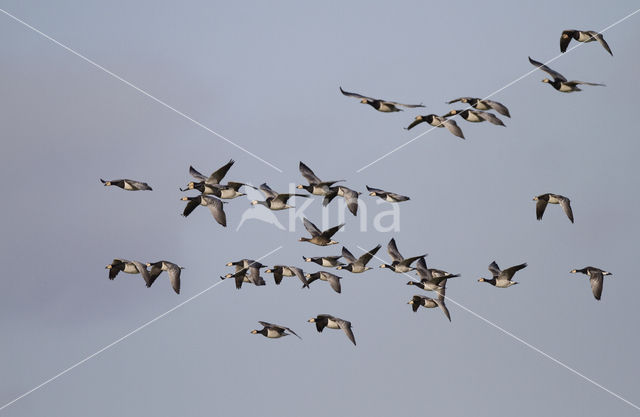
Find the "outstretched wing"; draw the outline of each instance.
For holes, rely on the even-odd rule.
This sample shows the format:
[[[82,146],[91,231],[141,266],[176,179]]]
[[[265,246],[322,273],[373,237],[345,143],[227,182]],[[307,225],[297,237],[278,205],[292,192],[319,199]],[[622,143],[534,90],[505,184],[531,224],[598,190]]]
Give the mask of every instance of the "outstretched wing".
[[[598,300],[600,300],[603,288],[603,276],[602,272],[592,272],[590,275],[590,282],[592,290],[594,297]]]
[[[443,124],[449,131],[449,132],[458,137],[465,139],[465,138],[461,129],[458,125],[455,120],[447,119],[447,120],[443,122]]]
[[[348,92],[339,87],[342,94],[346,96],[358,98],[362,99],[373,100],[379,100],[377,99],[361,95],[356,93]]]
[[[508,108],[502,104],[498,102],[490,100],[482,100],[485,102],[493,109],[499,113],[507,117],[510,117],[510,114]]]
[[[357,260],[353,254],[345,247],[343,245],[342,252],[342,257],[346,259],[348,263],[355,263]]]
[[[361,265],[366,265],[382,246],[379,243],[376,247],[364,254],[359,257],[358,261],[363,264]]]
[[[551,69],[545,65],[539,62],[534,60],[530,57],[529,56],[529,60],[531,64],[548,73],[555,80],[565,81],[566,82],[567,80],[563,75]]]
[[[388,246],[387,247],[388,252],[394,262],[400,262],[404,259],[402,255],[400,254],[395,241],[395,238],[392,238],[389,242]]]
[[[479,111],[475,113],[477,114],[483,119],[490,122],[491,123],[496,125],[505,126],[504,124],[498,117],[491,113]]]
[[[536,216],[537,220],[541,220],[543,216],[545,210],[548,203],[547,199],[538,198],[536,205]]]
[[[207,179],[208,178],[196,170],[193,166],[190,166],[189,168],[189,172],[192,176],[200,181],[206,181]]]
[[[335,320],[339,326],[345,333],[351,342],[355,345],[356,345],[355,337],[351,328],[351,322],[350,322],[346,320],[339,319],[335,319]]]
[[[309,288],[309,285],[305,277],[302,269],[297,267],[291,266],[289,266],[289,269],[294,272],[294,273],[303,284],[303,288]]]
[[[307,165],[300,161],[299,165],[299,169],[303,177],[308,181],[310,185],[318,184],[322,182]]]
[[[258,187],[264,193],[267,198],[276,198],[278,195],[278,193],[277,193],[270,188],[265,182]]]
[[[500,275],[501,271],[498,265],[494,260],[489,266],[488,269],[492,274],[494,278]]]
[[[604,48],[605,50],[613,56],[613,54],[609,46],[605,40],[604,39],[602,34],[598,33],[593,36],[598,40],[598,41]]]
[[[232,158],[229,162],[211,174],[205,181],[208,184],[219,184],[234,163],[235,162]]]
[[[206,198],[207,206],[214,218],[218,223],[224,227],[226,227],[226,215],[223,209],[223,202],[220,200],[212,196],[204,196],[201,198]]]
[[[415,119],[409,126],[404,129],[409,130],[410,130],[414,127],[426,121],[424,118],[420,118],[422,119]]]
[[[560,49],[562,53],[566,52],[566,50],[575,32],[575,30],[564,30],[561,35],[560,42]]]
[[[330,238],[341,228],[344,226],[344,223],[343,223],[328,229],[322,233],[325,237]]]
[[[571,206],[570,205],[570,201],[568,198],[564,197],[564,198],[559,199],[560,206],[562,207],[565,213],[571,222],[574,223],[574,219]]]
[[[318,236],[322,234],[322,232],[311,222],[307,219],[303,217],[303,222],[306,229],[312,237]]]
[[[181,269],[178,265],[171,263],[164,261],[169,267],[167,271],[170,279],[171,284],[175,292],[178,294],[180,293],[180,281]]]

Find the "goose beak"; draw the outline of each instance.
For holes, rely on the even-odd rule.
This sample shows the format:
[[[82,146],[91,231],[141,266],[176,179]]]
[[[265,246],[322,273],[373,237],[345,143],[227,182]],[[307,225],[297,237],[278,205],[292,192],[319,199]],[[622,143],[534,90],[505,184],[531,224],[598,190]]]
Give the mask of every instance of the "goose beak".
[[[229,262],[225,265],[227,266],[231,266],[234,264],[231,262]]]
[[[301,185],[297,185],[296,187],[297,189],[301,189],[304,187]]]
[[[187,201],[188,199],[189,198],[185,196],[179,199],[182,201]]]
[[[312,318],[308,320],[308,322],[313,323],[315,322],[315,318]]]
[[[359,102],[365,104],[367,103],[367,100],[365,99],[363,99]]]
[[[273,271],[271,269],[267,269],[266,271],[265,269],[265,273],[270,273]]]
[[[112,264],[108,265],[104,268],[107,269],[112,269],[112,265],[110,265]]]
[[[571,273],[576,273],[577,271],[578,270],[574,269],[569,272]]]
[[[259,332],[257,330],[253,330],[249,333],[253,334],[257,334]]]
[[[386,266],[387,265],[383,264],[378,267],[380,268],[386,268]]]
[[[257,200],[253,200],[252,202],[251,200],[251,205],[257,205],[258,203],[258,201]]]
[[[483,282],[486,280],[484,278],[480,278],[479,277],[478,282]]]
[[[376,193],[374,192],[370,192],[369,195],[372,196],[376,196]]]

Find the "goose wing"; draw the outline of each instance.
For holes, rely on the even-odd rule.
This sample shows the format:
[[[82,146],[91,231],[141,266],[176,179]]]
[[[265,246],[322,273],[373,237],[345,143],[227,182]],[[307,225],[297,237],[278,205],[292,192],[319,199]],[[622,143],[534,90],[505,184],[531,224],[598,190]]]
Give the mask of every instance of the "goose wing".
[[[326,230],[322,232],[322,236],[323,235],[328,238],[331,238],[338,230],[344,226],[344,223],[343,223]]]
[[[498,113],[507,117],[510,117],[510,114],[508,108],[502,104],[498,102],[490,100],[482,100],[485,102],[493,109],[498,112]]]
[[[387,248],[387,250],[393,262],[399,262],[403,261],[404,258],[400,253],[397,247],[395,240],[395,238],[392,238],[389,242]]]
[[[381,247],[380,243],[377,246],[359,257],[358,262],[365,266],[377,252]]]
[[[299,169],[303,177],[308,181],[310,185],[318,184],[322,182],[307,165],[300,161],[299,165]]]
[[[568,198],[560,196],[562,197],[560,198],[559,199],[559,203],[562,208],[569,219],[572,223],[574,223],[574,219],[572,209],[570,205],[570,201]]]
[[[566,50],[568,46],[571,41],[573,36],[576,31],[574,30],[564,30],[561,35],[560,42],[560,49],[562,53],[566,52]]]
[[[529,56],[529,60],[531,64],[548,73],[555,80],[559,80],[565,82],[568,80],[561,74],[551,69],[545,65],[539,62],[534,60],[530,57]]]
[[[226,227],[226,215],[223,209],[223,202],[217,198],[209,195],[202,196],[206,201],[209,209],[212,215],[217,222],[224,227]]]
[[[351,342],[355,345],[356,345],[356,343],[354,335],[351,326],[352,328],[351,322],[347,321],[348,320],[338,319],[334,319],[334,320],[345,333]]]
[[[312,237],[318,236],[322,234],[322,232],[311,222],[307,219],[303,217],[303,223],[306,229]]]
[[[594,34],[596,35],[593,35],[604,48],[608,53],[613,56],[613,54],[609,46],[605,40],[604,39],[602,34],[598,33]]]
[[[488,269],[492,274],[494,278],[495,278],[500,275],[501,271],[498,265],[494,260],[489,266]]]
[[[303,287],[309,288],[309,285],[306,278],[305,277],[302,269],[297,267],[291,266],[289,266],[289,269],[294,272],[294,273],[303,284]]]
[[[487,112],[477,111],[476,114],[483,119],[490,122],[491,123],[496,125],[505,126],[504,124],[498,117],[491,113]]]
[[[358,205],[358,197],[359,193],[355,191],[345,187],[338,187],[342,190],[344,199],[345,199],[348,209],[354,216],[357,215]]]
[[[189,172],[192,176],[200,181],[206,181],[207,179],[207,177],[202,174],[198,171],[192,166],[189,167]]]
[[[342,252],[342,257],[346,259],[349,264],[352,264],[356,262],[357,260],[353,254],[345,247],[343,245]]]
[[[446,119],[443,123],[444,127],[446,127],[450,133],[454,135],[463,139],[465,139],[465,138],[461,129],[458,125],[455,120],[450,119]]]
[[[205,183],[210,184],[219,184],[234,163],[235,162],[232,158],[229,162],[214,172],[208,177],[210,178],[205,179]]]
[[[341,290],[340,277],[330,273],[322,271],[321,274],[324,274],[331,287],[335,292],[340,293],[341,293]]]
[[[153,280],[150,275],[149,271],[147,269],[146,265],[138,261],[131,261],[131,263],[135,265],[139,272],[142,276],[148,288],[149,287],[150,287],[153,282]]]
[[[258,187],[264,193],[267,198],[276,198],[278,195],[278,193],[277,193],[270,188],[265,182]]]
[[[180,284],[181,268],[177,265],[173,263],[164,261],[167,266],[167,271],[169,276],[170,282],[175,292],[178,294],[180,293]]]
[[[537,220],[541,220],[542,218],[548,203],[548,199],[544,199],[539,196],[537,201],[536,204],[536,216]]]
[[[590,282],[593,294],[596,299],[600,301],[603,288],[603,275],[601,271],[592,271],[590,275]]]
[[[348,92],[339,87],[342,94],[346,96],[363,99],[375,101],[379,99],[377,99],[361,95],[357,93]]]

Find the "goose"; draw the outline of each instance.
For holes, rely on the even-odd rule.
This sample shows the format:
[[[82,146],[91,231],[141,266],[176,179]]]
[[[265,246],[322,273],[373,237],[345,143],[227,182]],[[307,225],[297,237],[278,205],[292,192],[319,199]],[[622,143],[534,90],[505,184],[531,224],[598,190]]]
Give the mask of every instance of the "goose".
[[[251,267],[258,268],[258,269],[267,268],[267,266],[255,260],[245,258],[238,261],[231,261],[227,263],[226,262],[226,266],[233,266],[247,269]]]
[[[404,130],[410,130],[421,123],[425,122],[432,126],[442,128],[446,127],[449,131],[449,132],[458,137],[465,139],[462,131],[455,121],[456,120],[450,120],[444,117],[433,114],[423,115],[416,116],[415,120]]]
[[[492,273],[493,277],[492,279],[486,279],[482,277],[478,279],[478,282],[486,282],[496,287],[501,288],[506,288],[516,284],[518,284],[518,282],[511,281],[516,272],[526,267],[528,263],[525,263],[510,267],[504,270],[500,270],[500,269],[495,261],[493,261],[488,268],[491,273]]]
[[[382,246],[378,244],[378,245],[358,258],[355,257],[347,248],[343,246],[342,251],[342,257],[349,263],[346,265],[341,265],[336,268],[339,270],[343,269],[354,273],[360,273],[373,268],[366,266],[367,264]]]
[[[269,269],[265,270],[265,273],[273,273],[274,277],[275,284],[279,285],[284,277],[290,277],[297,276],[303,284],[303,288],[310,288],[307,281],[305,277],[302,269],[293,266],[275,265],[274,267]]]
[[[234,278],[236,289],[241,289],[243,283],[252,283],[244,268],[240,268],[234,273],[228,273],[223,276],[220,276],[220,279],[224,280],[225,279]]]
[[[328,229],[324,231],[320,231],[314,224],[307,219],[303,217],[303,222],[306,229],[312,237],[311,238],[301,237],[299,239],[300,242],[309,242],[319,246],[326,246],[336,244],[340,243],[331,239],[331,238],[338,230],[344,226],[344,223],[333,227]]]
[[[182,201],[188,201],[188,202],[182,214],[186,218],[197,206],[204,206],[208,207],[212,215],[217,222],[224,227],[226,227],[226,215],[223,209],[224,202],[211,195],[202,194],[194,197],[188,197],[186,196],[181,198]]]
[[[277,193],[270,188],[265,182],[259,188],[266,195],[266,200],[264,201],[253,200],[250,204],[255,205],[259,204],[263,205],[271,210],[281,210],[288,209],[294,207],[287,204],[288,199],[293,196],[303,197],[307,198],[309,195],[297,194],[288,194],[290,193],[281,194]]]
[[[389,254],[392,259],[392,264],[384,264],[380,265],[380,268],[387,268],[397,273],[406,273],[417,268],[411,267],[411,264],[416,261],[427,256],[427,254],[422,255],[409,258],[405,258],[400,254],[395,241],[395,238],[392,238],[389,242],[387,249]]]
[[[426,107],[421,104],[404,104],[396,102],[379,99],[368,97],[355,93],[344,91],[340,86],[340,90],[343,95],[347,96],[361,99],[360,103],[368,104],[378,111],[383,112],[398,112],[403,110],[398,108],[396,106],[401,106],[411,108]]]
[[[258,267],[246,267],[239,265],[235,265],[235,273],[229,273],[219,278],[223,279],[234,278],[236,287],[236,289],[241,289],[242,283],[251,283],[257,286],[262,286],[266,285],[265,280],[260,276],[260,272]]]
[[[105,269],[109,269],[109,279],[113,281],[120,271],[129,274],[141,274],[145,282],[147,287],[150,287],[153,281],[149,272],[144,264],[140,262],[136,261],[131,261],[117,258],[113,259],[112,263],[106,266]]]
[[[507,117],[511,117],[508,108],[502,104],[498,102],[486,99],[477,98],[469,97],[461,97],[447,102],[447,104],[452,104],[458,102],[465,103],[478,110],[494,110],[503,115]]]
[[[532,201],[536,201],[536,216],[537,220],[541,220],[545,211],[547,204],[558,204],[560,205],[571,222],[574,223],[574,219],[572,209],[570,205],[570,199],[561,195],[548,193],[534,197]]]
[[[593,294],[596,300],[600,300],[602,295],[604,275],[612,275],[611,273],[595,267],[588,266],[581,269],[574,269],[569,273],[580,273],[585,274],[590,277],[590,282]]]
[[[331,186],[337,182],[345,181],[344,180],[326,181],[321,181],[307,165],[306,166],[301,160],[299,163],[299,169],[303,177],[309,182],[309,186],[305,186],[301,184],[297,185],[297,189],[304,189],[308,192],[314,195],[318,195],[325,196],[332,193]]]
[[[344,186],[339,186],[337,191],[337,195],[344,198],[348,209],[355,217],[357,215],[358,207],[358,200],[360,193],[349,188]]]
[[[408,303],[411,305],[413,312],[417,312],[418,308],[422,306],[426,308],[432,308],[439,307],[443,312],[450,322],[451,320],[449,311],[445,304],[445,290],[443,287],[438,293],[438,298],[434,299],[429,297],[418,295],[414,295]]]
[[[125,190],[131,191],[146,190],[153,190],[147,183],[128,179],[109,180],[107,181],[100,179],[104,186],[116,186]]]
[[[207,184],[219,184],[234,163],[235,162],[232,158],[229,162],[214,172],[208,177],[205,176],[199,172],[191,165],[189,169],[189,172],[194,178]]]
[[[579,91],[583,91],[577,85],[605,86],[604,84],[586,82],[573,80],[574,81],[569,81],[561,74],[551,69],[545,65],[528,57],[531,64],[548,73],[553,79],[552,81],[548,78],[544,78],[541,82],[548,83],[554,87],[557,91],[567,93]]]
[[[338,261],[342,256],[339,256],[335,256],[313,257],[307,257],[303,256],[304,262],[312,262],[324,267],[337,267],[345,264]]]
[[[453,278],[459,277],[459,274],[449,274],[444,271],[428,269],[426,263],[424,256],[418,260],[416,267],[417,273],[420,279],[419,283],[412,280],[406,284],[408,285],[414,285],[426,291],[434,291],[439,294],[444,292],[447,280]]]
[[[292,334],[301,339],[303,339],[294,332],[294,331],[287,327],[282,326],[262,321],[257,322],[264,327],[260,330],[255,330],[255,329],[250,332],[252,334],[261,334],[268,338],[278,338]]]
[[[185,189],[180,188],[180,191],[185,191],[193,189],[200,191],[203,194],[208,194],[216,196],[217,198],[228,199],[232,199],[246,195],[238,190],[244,186],[250,187],[256,189],[255,187],[244,183],[236,182],[230,182],[226,185],[220,184],[208,184],[203,181],[199,182],[190,182]]]
[[[602,34],[594,31],[566,30],[564,30],[561,35],[560,40],[560,49],[562,53],[564,53],[572,39],[577,41],[586,43],[596,41],[598,41],[608,53],[612,56],[614,56],[608,44],[604,39]]]
[[[312,274],[310,273],[305,274],[308,284],[310,284],[315,281],[319,279],[320,280],[329,282],[330,285],[333,290],[338,293],[341,293],[341,286],[340,281],[341,277],[328,272],[323,271],[319,271]]]
[[[477,123],[487,121],[495,125],[505,126],[503,122],[497,117],[491,113],[467,109],[465,110],[451,110],[446,114],[442,116],[446,118],[451,116],[460,115],[464,119],[469,122]]]
[[[180,282],[181,270],[185,268],[177,265],[177,264],[167,261],[162,260],[154,263],[147,263],[146,265],[150,268],[149,272],[151,277],[151,281],[150,286],[161,273],[163,271],[167,271],[172,286],[175,292],[178,294],[180,293]]]
[[[376,196],[380,198],[385,201],[395,203],[410,200],[410,198],[406,196],[394,193],[371,187],[367,185],[366,187],[369,192],[369,196]]]
[[[341,319],[328,314],[318,314],[317,316],[309,319],[308,322],[315,323],[318,332],[322,332],[324,328],[335,329],[342,329],[352,343],[356,345],[354,334],[353,334],[351,322],[346,320]]]

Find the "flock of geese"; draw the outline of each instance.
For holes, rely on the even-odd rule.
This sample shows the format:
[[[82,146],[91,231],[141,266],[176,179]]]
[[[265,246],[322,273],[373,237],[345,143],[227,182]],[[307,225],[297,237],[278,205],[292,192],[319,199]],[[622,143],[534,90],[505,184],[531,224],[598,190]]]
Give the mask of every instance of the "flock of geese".
[[[278,193],[264,183],[257,188],[245,182],[222,182],[235,161],[231,160],[207,177],[191,166],[188,171],[194,179],[182,191],[196,190],[199,194],[180,198],[187,203],[182,214],[186,218],[199,206],[207,206],[216,222],[226,228],[227,221],[224,205],[230,200],[247,194],[240,191],[243,187],[259,189],[266,199],[250,201],[252,205],[261,205],[275,211],[293,208],[288,202],[293,197],[323,196],[322,205],[326,206],[336,197],[343,198],[349,211],[356,217],[358,210],[358,200],[361,193],[344,185],[336,185],[346,180],[323,181],[303,162],[299,162],[299,171],[309,184],[296,186],[310,194]],[[335,293],[342,293],[341,277],[326,270],[330,268],[355,274],[363,273],[371,269],[370,262],[381,248],[380,244],[357,258],[343,245],[340,255],[303,257],[304,263],[313,263],[325,269],[305,274],[302,268],[291,265],[276,265],[270,267],[252,259],[243,259],[225,264],[236,269],[219,278],[234,280],[237,290],[244,284],[263,286],[267,283],[260,273],[273,274],[275,284],[280,285],[284,277],[296,277],[302,284],[302,288],[309,288],[314,281],[326,281]],[[425,260],[427,253],[405,258],[398,249],[396,241],[393,237],[386,246],[392,263],[382,263],[379,267],[400,274],[417,273],[418,280],[411,279],[407,284],[436,294],[435,298],[415,294],[408,302],[414,312],[421,308],[439,308],[450,322],[452,317],[445,303],[446,281],[461,276],[440,269],[428,268]],[[469,106],[461,110],[454,109],[441,116],[435,114],[419,115],[405,129],[409,130],[422,123],[448,129],[453,135],[465,139],[461,129],[452,117],[456,115],[469,122],[487,122],[504,127],[503,121],[490,111],[495,111],[502,116],[511,117],[508,108],[499,102],[473,97],[461,97],[446,102],[450,104],[460,102]],[[165,270],[175,293],[179,294],[182,266],[165,260],[146,263],[117,258],[105,267],[109,270],[109,279],[114,280],[119,272],[141,275],[149,288]],[[332,239],[345,223],[322,230],[305,217],[302,222],[309,235],[298,239],[318,246],[330,246],[340,243]],[[477,279],[498,288],[508,288],[518,283],[512,280],[516,273],[528,266],[522,263],[502,270],[495,261],[487,267],[493,277]],[[579,85],[604,85],[580,81],[569,81],[559,73],[529,57],[529,62],[554,78],[541,80],[562,93],[581,91]],[[405,104],[366,96],[339,88],[343,95],[355,98],[381,112],[398,112],[405,108],[423,108],[423,104]],[[536,219],[541,220],[548,204],[559,204],[572,224],[574,219],[569,197],[546,192],[533,198],[536,203]],[[349,340],[356,345],[351,322],[328,314],[320,314],[307,321],[315,324],[317,332],[322,332],[325,328],[343,330]],[[560,40],[560,52],[565,52],[572,39],[578,42],[598,42],[612,55],[611,49],[601,34],[593,31],[564,30]],[[593,295],[599,301],[601,297],[604,276],[612,273],[589,266],[581,269],[572,269],[570,273],[581,273],[589,276]],[[262,330],[252,329],[251,334],[260,334],[268,338],[279,338],[290,334],[301,337],[288,327],[259,320]],[[108,180],[99,179],[106,186],[115,186],[128,191],[153,190],[147,183],[128,179]],[[395,204],[411,200],[408,196],[367,186],[368,195]]]

